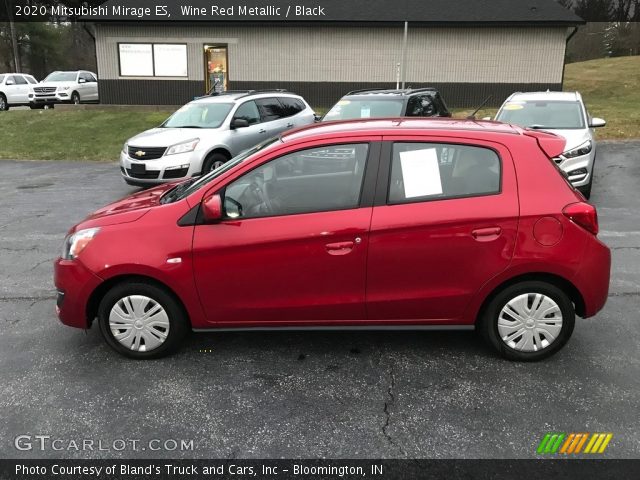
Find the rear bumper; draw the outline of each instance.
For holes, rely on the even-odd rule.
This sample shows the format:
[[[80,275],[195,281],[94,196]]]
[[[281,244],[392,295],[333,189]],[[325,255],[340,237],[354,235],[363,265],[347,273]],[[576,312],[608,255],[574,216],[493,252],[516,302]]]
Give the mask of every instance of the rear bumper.
[[[584,299],[585,307],[584,318],[592,317],[598,313],[604,306],[608,297],[610,279],[611,261],[611,254],[609,248],[597,238],[592,238],[594,239],[587,244],[581,265],[574,279],[574,283],[581,293]]]
[[[90,325],[90,321],[87,317],[87,307],[89,299],[94,290],[102,283],[102,279],[97,276],[86,268],[82,263],[76,260],[65,260],[58,258],[54,264],[54,282],[58,293],[57,297],[56,312],[61,322],[66,325],[78,328],[87,329]]]

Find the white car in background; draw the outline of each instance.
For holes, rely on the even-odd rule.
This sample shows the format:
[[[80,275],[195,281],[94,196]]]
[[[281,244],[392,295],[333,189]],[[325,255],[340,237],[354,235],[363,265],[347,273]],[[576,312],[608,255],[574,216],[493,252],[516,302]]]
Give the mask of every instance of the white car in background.
[[[514,93],[503,104],[495,117],[496,121],[518,125],[524,127],[543,130],[562,136],[566,139],[565,152],[553,159],[566,174],[572,185],[582,192],[585,197],[589,199],[592,189],[596,152],[596,142],[594,136],[594,128],[602,127],[607,124],[603,119],[590,117],[579,92],[542,92]]]
[[[61,103],[70,103],[74,104],[87,103],[96,103],[99,101],[98,82],[96,74],[92,72],[82,71],[56,71],[51,73],[39,84],[33,87],[33,92],[30,96],[31,105],[37,106],[48,105],[53,105]]]
[[[30,102],[29,95],[32,91],[32,87],[39,82],[32,76],[27,74],[13,73],[0,74],[0,111],[5,111],[14,106],[30,106]]]

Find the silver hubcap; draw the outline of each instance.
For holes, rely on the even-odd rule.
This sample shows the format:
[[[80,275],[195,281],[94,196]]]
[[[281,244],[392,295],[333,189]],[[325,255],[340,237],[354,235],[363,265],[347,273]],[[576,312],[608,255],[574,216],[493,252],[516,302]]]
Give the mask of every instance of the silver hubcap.
[[[111,332],[115,339],[128,349],[142,352],[154,350],[163,344],[168,337],[170,326],[168,315],[162,306],[154,300],[146,296],[140,295],[131,295],[121,299],[113,306],[109,315],[109,324]]]
[[[0,97],[0,109],[4,109],[6,104],[4,98],[2,97]]]
[[[504,343],[513,349],[525,352],[535,352],[546,348],[554,342],[560,333],[563,321],[561,310],[556,302],[548,296],[538,293],[526,293],[518,296],[509,301],[500,312],[498,320],[498,332]]]
[[[216,170],[217,169],[222,166],[225,162],[223,161],[216,161],[212,163],[210,171]]]

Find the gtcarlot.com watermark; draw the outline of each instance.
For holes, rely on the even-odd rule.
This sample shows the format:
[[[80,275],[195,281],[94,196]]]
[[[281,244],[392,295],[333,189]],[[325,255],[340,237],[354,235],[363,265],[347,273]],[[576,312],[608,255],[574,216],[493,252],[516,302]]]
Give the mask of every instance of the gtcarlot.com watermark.
[[[152,439],[146,440],[127,438],[120,438],[111,440],[84,438],[71,439],[54,437],[50,435],[33,435],[24,434],[14,437],[14,447],[20,451],[46,451],[89,452],[93,451],[112,452],[165,451],[169,452],[194,450],[194,441],[182,439]]]

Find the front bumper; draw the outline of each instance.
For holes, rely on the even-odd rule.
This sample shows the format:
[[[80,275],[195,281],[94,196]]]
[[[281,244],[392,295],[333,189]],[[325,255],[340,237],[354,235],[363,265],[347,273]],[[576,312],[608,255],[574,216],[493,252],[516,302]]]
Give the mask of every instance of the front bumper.
[[[203,161],[202,154],[197,151],[180,154],[164,156],[154,160],[141,161],[133,159],[125,152],[121,152],[120,157],[120,168],[124,181],[133,185],[154,185],[186,179],[201,174]]]
[[[595,147],[589,154],[568,159],[561,156],[553,160],[559,165],[559,167],[568,174],[568,179],[574,187],[579,187],[588,185],[592,177],[594,161],[595,161]],[[580,172],[580,170],[586,170],[586,172]]]
[[[54,264],[54,282],[57,292],[56,312],[61,322],[66,325],[84,329],[89,328],[91,319],[87,318],[87,306],[92,293],[102,283],[102,279],[89,270],[78,260],[65,260],[58,258]]]
[[[60,91],[62,92],[44,93],[29,93],[29,100],[30,104],[35,105],[46,105],[64,103],[71,103],[71,91]]]

